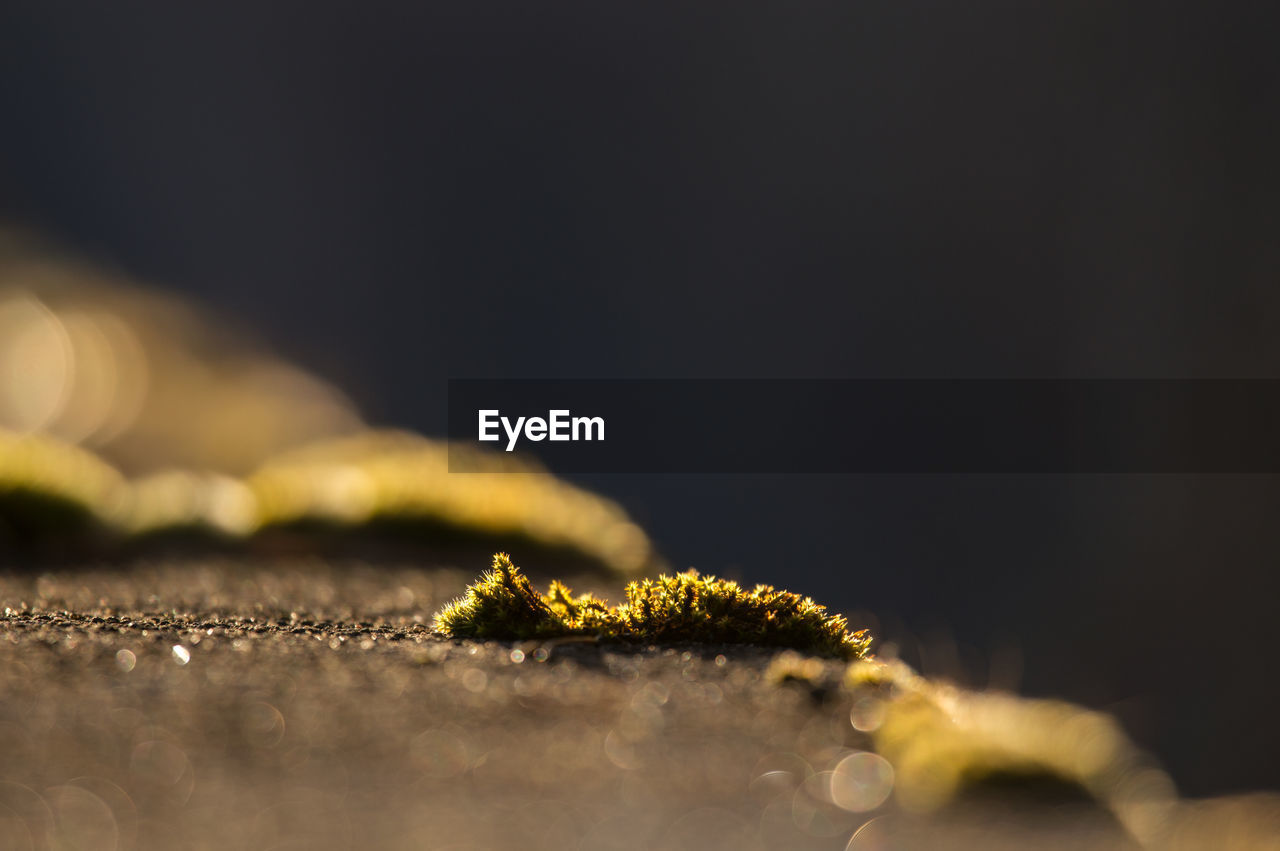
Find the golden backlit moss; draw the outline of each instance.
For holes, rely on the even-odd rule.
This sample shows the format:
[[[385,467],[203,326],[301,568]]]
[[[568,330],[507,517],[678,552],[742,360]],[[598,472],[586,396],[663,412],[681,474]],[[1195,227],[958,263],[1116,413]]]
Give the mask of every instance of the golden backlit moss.
[[[653,643],[749,644],[800,649],[808,652],[850,658],[862,658],[872,642],[866,631],[848,632],[845,617],[829,613],[812,599],[761,584],[748,591],[733,581],[698,575],[695,571],[628,583],[624,602],[612,607],[589,595],[575,596],[563,583],[553,582],[546,596],[537,592],[504,552],[494,556],[492,569],[469,588],[464,596],[443,608],[434,621],[437,631],[455,637],[523,639],[591,634],[607,640]]]
[[[528,579],[511,562],[507,554],[497,554],[493,560],[493,568],[468,589],[463,597],[446,605],[436,616],[436,629],[459,637],[524,639],[561,636],[573,631],[562,613],[553,608],[549,600],[535,590]]]

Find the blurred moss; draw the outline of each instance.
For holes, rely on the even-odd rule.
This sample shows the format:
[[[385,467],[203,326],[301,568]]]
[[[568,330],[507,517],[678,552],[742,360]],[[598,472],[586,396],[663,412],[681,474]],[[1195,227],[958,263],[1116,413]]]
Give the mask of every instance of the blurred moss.
[[[0,429],[45,433],[69,443],[90,447],[109,463],[130,475],[173,469],[208,470],[243,476],[276,452],[324,437],[355,432],[364,427],[356,409],[339,389],[310,373],[284,361],[229,320],[164,292],[143,287],[123,275],[84,260],[32,235],[0,227]]]
[[[766,668],[763,679],[772,685],[781,685],[789,683],[799,683],[809,687],[816,692],[823,689],[826,667],[823,660],[795,652],[784,652],[775,657]]]
[[[119,527],[130,537],[152,536],[171,533],[189,533],[225,539],[243,538],[255,532],[260,524],[258,504],[250,488],[240,480],[220,474],[182,470],[168,470],[134,479],[129,483],[118,518]]]
[[[345,534],[344,543],[381,543],[383,535],[434,545],[459,537],[482,542],[489,552],[508,541],[573,555],[631,577],[656,566],[650,541],[616,504],[501,453],[467,452],[467,473],[450,473],[448,444],[404,432],[371,430],[339,388],[283,360],[222,317],[82,260],[28,233],[0,226],[0,454],[0,536],[47,544],[91,525],[126,545],[171,535],[193,544],[255,541],[262,530],[293,541],[289,546],[328,546]]]
[[[276,456],[245,480],[259,505],[259,522],[263,528],[315,523],[346,527],[393,523],[401,527],[427,521],[490,536],[525,539],[543,548],[575,550],[625,575],[635,575],[650,567],[655,558],[647,537],[615,503],[556,478],[543,469],[498,453],[469,453],[467,468],[483,472],[450,473],[448,444],[400,431],[373,431],[350,437],[321,442]]]
[[[91,453],[44,436],[19,434],[0,429],[0,536],[25,543],[35,542],[64,543],[109,523],[111,513],[127,487],[123,476]]]
[[[91,528],[120,544],[165,537],[199,546],[201,542],[250,542],[261,533],[289,529],[318,547],[330,533],[386,535],[427,544],[456,542],[517,543],[582,559],[630,577],[654,565],[654,555],[647,536],[611,501],[561,481],[545,471],[495,455],[477,454],[470,465],[490,472],[450,474],[446,444],[403,432],[372,432],[319,443],[278,456],[244,479],[207,471],[170,469],[129,479],[89,451],[47,435],[22,435],[0,429],[0,537],[39,544],[74,537]]]
[[[628,583],[624,602],[613,607],[590,595],[576,596],[563,583],[553,582],[546,596],[538,593],[505,553],[495,554],[492,569],[469,588],[464,596],[443,608],[435,620],[436,630],[454,637],[525,639],[588,634],[609,640],[651,643],[747,644],[796,648],[812,653],[858,659],[868,651],[871,639],[865,631],[849,633],[843,616],[830,614],[811,599],[762,584],[749,591],[731,581],[700,575],[695,571]]]
[[[897,802],[906,809],[922,813],[944,806],[963,792],[985,784],[1007,783],[1014,777],[1020,787],[1034,786],[1042,778],[1075,786],[1113,812],[1117,819],[1140,843],[1151,846],[1167,828],[1177,797],[1171,781],[1124,733],[1112,717],[1058,700],[1028,699],[997,692],[975,692],[923,678],[901,663],[861,660],[850,666],[844,679],[856,706],[878,705],[874,715],[882,720],[870,732],[877,752],[894,766]]]

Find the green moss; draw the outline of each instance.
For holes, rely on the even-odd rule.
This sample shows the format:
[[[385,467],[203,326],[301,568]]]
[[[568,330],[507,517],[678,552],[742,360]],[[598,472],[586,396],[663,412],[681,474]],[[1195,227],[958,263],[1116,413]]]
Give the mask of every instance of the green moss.
[[[445,606],[436,616],[436,629],[456,637],[525,639],[557,636],[570,633],[565,616],[553,608],[550,601],[534,590],[530,582],[510,560],[506,554],[501,553],[494,556],[491,570],[470,587],[463,597]]]
[[[614,607],[589,595],[576,596],[562,583],[553,581],[546,595],[538,593],[505,553],[495,554],[492,569],[468,589],[464,596],[446,606],[436,617],[436,630],[454,637],[521,639],[591,634],[607,640],[652,643],[688,642],[718,644],[746,644],[793,648],[813,653],[859,659],[866,654],[872,638],[864,631],[848,633],[846,620],[805,597],[762,584],[748,591],[733,581],[698,575],[696,571],[628,583],[624,602]]]

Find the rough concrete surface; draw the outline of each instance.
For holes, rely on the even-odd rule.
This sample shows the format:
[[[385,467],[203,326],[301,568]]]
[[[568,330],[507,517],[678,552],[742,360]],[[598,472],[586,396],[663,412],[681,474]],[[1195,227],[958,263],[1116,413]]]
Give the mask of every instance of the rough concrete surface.
[[[1133,848],[1112,817],[1082,796],[1015,792],[971,798],[929,817],[901,813],[891,799],[892,775],[871,759],[852,787],[846,759],[870,746],[840,695],[775,685],[762,677],[775,652],[743,647],[628,647],[577,641],[557,644],[452,641],[431,633],[431,614],[473,577],[470,570],[299,560],[226,559],[7,572],[0,581],[0,849],[282,849],[286,848],[573,849]],[[613,593],[612,580],[576,577],[575,587]]]

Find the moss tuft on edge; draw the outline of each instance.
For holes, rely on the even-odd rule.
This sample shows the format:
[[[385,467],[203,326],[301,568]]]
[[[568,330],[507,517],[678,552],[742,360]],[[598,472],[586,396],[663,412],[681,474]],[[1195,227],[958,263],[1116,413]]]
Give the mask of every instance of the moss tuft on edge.
[[[628,583],[624,602],[614,607],[589,595],[575,596],[565,584],[553,581],[546,595],[539,594],[504,552],[494,556],[492,569],[470,586],[463,597],[445,606],[435,618],[436,630],[452,637],[512,639],[543,638],[591,634],[607,640],[649,643],[691,642],[717,644],[746,644],[792,648],[812,653],[855,659],[865,657],[872,639],[865,630],[849,633],[844,616],[830,614],[812,599],[761,584],[749,591],[732,581],[700,575],[695,571]]]

